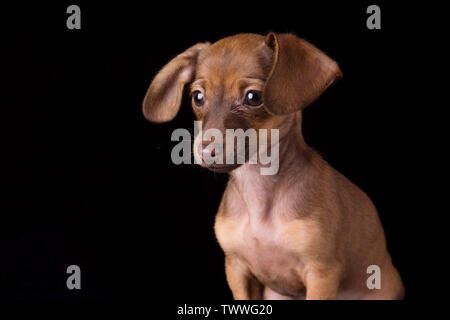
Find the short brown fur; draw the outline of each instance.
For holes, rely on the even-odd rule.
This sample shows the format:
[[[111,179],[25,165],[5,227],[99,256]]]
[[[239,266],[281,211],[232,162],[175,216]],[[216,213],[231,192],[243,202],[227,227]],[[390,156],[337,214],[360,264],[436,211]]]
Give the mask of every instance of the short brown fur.
[[[192,106],[197,118],[203,121],[204,129],[217,128],[221,130],[240,128],[276,128],[280,130],[280,165],[277,175],[260,175],[260,165],[213,166],[203,165],[214,171],[229,172],[230,178],[216,216],[215,231],[218,240],[225,253],[225,269],[228,282],[235,299],[402,299],[404,290],[401,279],[386,248],[384,232],[375,207],[367,195],[332,167],[316,152],[305,143],[301,131],[302,110],[320,96],[342,74],[337,64],[319,49],[294,35],[269,33],[266,37],[253,34],[241,34],[223,39],[213,44],[197,44],[175,58],[158,73],[147,92],[143,109],[147,119],[154,122],[169,121],[175,116],[180,106],[182,90],[189,83],[191,91],[202,90],[206,101],[202,107]],[[262,107],[252,108],[244,106],[242,97],[250,87],[263,93]],[[366,271],[369,265],[378,265],[381,270],[381,289],[368,289],[366,283],[369,276]]]

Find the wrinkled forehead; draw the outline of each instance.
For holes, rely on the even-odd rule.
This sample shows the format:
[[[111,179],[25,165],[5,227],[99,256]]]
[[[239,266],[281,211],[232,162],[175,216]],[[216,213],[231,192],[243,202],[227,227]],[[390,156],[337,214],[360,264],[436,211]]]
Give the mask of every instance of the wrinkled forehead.
[[[197,79],[203,78],[212,81],[221,79],[238,78],[253,78],[265,80],[271,68],[272,56],[273,52],[265,43],[265,39],[263,36],[251,34],[241,34],[241,35],[225,38],[217,42],[212,45],[200,55],[198,62],[196,74]]]

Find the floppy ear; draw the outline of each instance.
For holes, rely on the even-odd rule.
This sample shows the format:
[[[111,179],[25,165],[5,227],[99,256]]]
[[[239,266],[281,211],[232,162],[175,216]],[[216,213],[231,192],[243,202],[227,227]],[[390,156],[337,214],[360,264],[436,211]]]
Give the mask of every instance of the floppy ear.
[[[285,114],[301,110],[318,98],[334,81],[342,77],[342,74],[336,62],[331,59],[324,53],[306,41],[291,34],[281,34],[269,33],[266,38],[266,44],[274,50],[272,67],[265,85],[264,94],[263,98],[265,107],[270,113],[278,115]]]
[[[209,43],[198,43],[177,56],[161,69],[155,77],[150,85],[143,102],[143,113],[146,119],[152,122],[166,122],[172,120],[178,112],[181,103],[184,86],[193,79],[195,72],[198,57],[199,53],[210,45]]]

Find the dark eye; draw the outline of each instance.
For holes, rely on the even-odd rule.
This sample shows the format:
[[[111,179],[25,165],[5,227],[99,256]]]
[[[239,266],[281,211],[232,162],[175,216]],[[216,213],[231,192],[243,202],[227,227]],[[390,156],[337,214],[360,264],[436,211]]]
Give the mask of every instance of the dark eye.
[[[202,106],[204,103],[204,95],[201,91],[197,90],[192,93],[192,97],[193,101],[196,106]]]
[[[261,91],[251,90],[247,92],[245,98],[245,104],[251,106],[257,106],[261,105],[262,101],[262,95]]]

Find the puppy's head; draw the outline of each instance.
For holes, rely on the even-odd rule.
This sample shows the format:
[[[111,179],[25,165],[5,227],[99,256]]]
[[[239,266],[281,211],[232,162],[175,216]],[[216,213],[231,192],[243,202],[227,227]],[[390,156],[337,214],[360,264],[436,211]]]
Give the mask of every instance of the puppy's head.
[[[217,134],[205,139],[205,135],[196,136],[193,151],[224,159],[223,164],[200,162],[204,166],[215,171],[229,171],[237,167],[243,161],[238,161],[239,154],[235,148],[226,148],[228,129],[242,129],[245,133],[250,129],[255,129],[258,140],[260,129],[279,129],[282,135],[283,124],[288,116],[303,109],[318,97],[337,79],[342,76],[337,64],[321,51],[305,41],[293,35],[270,33],[266,36],[251,34],[241,34],[225,38],[213,44],[200,43],[188,49],[173,59],[156,75],[147,92],[143,105],[144,116],[151,122],[165,122],[173,119],[179,109],[184,89],[188,84],[194,112],[198,120],[202,121],[203,132],[213,129],[224,137],[216,142]],[[245,161],[253,155],[245,142]],[[231,150],[234,155],[234,163],[225,160],[226,155]],[[270,130],[268,130],[268,138],[270,141]]]

